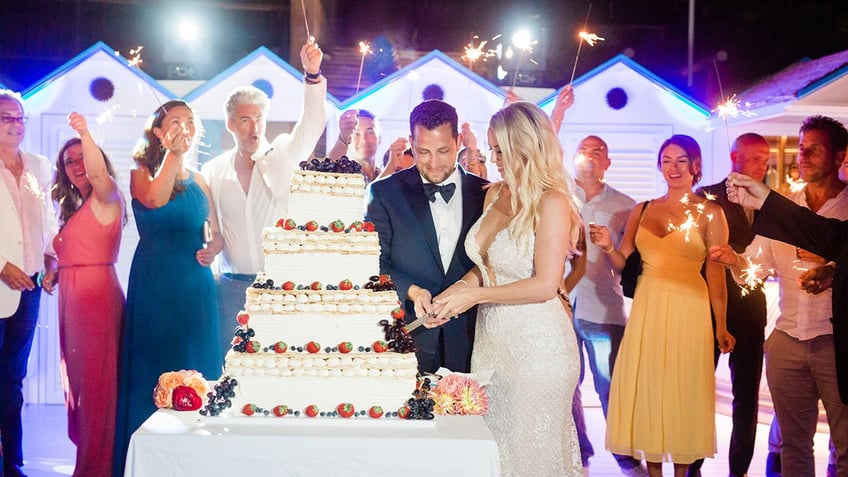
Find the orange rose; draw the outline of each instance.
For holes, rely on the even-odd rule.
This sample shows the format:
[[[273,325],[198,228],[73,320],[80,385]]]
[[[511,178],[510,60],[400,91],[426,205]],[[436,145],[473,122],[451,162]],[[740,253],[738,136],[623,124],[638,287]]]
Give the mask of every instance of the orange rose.
[[[172,392],[170,389],[160,385],[157,385],[154,390],[153,397],[154,403],[157,408],[171,408],[171,403]]]
[[[196,392],[198,396],[202,397],[206,396],[208,390],[208,386],[207,382],[200,373],[196,373],[183,381],[183,385],[190,387]]]
[[[167,372],[160,375],[158,382],[159,385],[166,388],[171,391],[177,386],[183,383],[183,377],[181,372]]]

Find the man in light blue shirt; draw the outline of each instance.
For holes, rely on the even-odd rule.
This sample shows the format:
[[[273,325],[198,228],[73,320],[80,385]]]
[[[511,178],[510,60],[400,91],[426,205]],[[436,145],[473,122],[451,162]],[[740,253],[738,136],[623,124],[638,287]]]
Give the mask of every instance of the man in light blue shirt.
[[[587,261],[585,275],[574,288],[574,325],[581,353],[581,365],[587,357],[594,383],[605,417],[608,409],[611,374],[624,331],[626,315],[619,273],[609,262],[603,250],[587,239]],[[611,164],[606,143],[598,136],[588,136],[579,143],[575,163],[576,195],[581,203],[581,211],[588,236],[588,225],[592,223],[607,227],[615,247],[619,246],[625,230],[628,217],[635,204],[633,199],[605,183],[604,174]],[[641,462],[629,456],[614,455],[623,473],[629,476],[639,476],[648,475]],[[584,467],[588,467],[588,458],[594,453],[586,435],[579,435]],[[583,412],[578,387],[574,405],[575,420],[582,419]]]

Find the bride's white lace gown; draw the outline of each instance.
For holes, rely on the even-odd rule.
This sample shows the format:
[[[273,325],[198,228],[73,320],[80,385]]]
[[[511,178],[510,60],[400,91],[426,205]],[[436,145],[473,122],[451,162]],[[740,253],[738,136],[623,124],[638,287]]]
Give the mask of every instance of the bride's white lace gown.
[[[503,476],[566,477],[583,476],[578,442],[571,411],[571,402],[579,376],[579,357],[572,323],[559,299],[555,298],[542,303],[514,305],[484,304],[479,306],[471,367],[472,372],[494,370],[493,384],[487,387],[489,410],[485,419],[498,445]],[[485,286],[502,285],[532,276],[534,272],[533,258],[535,241],[533,236],[522,244],[511,239],[506,229],[499,230],[487,253],[488,263],[483,263],[477,239],[480,224],[488,213],[490,205],[469,232],[465,243],[468,255],[481,270]]]

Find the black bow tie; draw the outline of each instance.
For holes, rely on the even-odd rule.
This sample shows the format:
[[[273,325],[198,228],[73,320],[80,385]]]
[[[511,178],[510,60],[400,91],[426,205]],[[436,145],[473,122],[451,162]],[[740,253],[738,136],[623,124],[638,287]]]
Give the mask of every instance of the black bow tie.
[[[438,185],[430,183],[423,183],[424,192],[430,202],[434,202],[436,199],[436,193],[439,192],[446,203],[450,201],[455,192],[456,186],[455,182],[443,185]]]

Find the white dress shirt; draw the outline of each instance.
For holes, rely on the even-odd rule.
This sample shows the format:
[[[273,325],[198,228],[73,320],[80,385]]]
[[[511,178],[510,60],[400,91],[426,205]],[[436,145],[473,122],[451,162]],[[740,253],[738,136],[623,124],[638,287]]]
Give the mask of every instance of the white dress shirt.
[[[49,195],[51,176],[51,165],[44,157],[22,151],[23,170],[19,180],[0,162],[0,223],[2,227],[0,234],[0,269],[11,263],[21,269],[26,275],[33,276],[44,268],[44,254],[56,257],[52,245],[52,240],[58,229],[56,218]],[[18,307],[20,292],[0,283],[0,319],[10,317]]]
[[[763,270],[773,270],[773,275],[779,278],[779,301],[780,313],[774,327],[801,341],[832,333],[832,289],[816,294],[810,294],[801,289],[797,278],[808,269],[814,268],[822,264],[801,261],[796,257],[796,246],[757,235],[744,253],[753,263],[761,265]],[[817,213],[820,216],[844,220],[848,219],[848,188],[844,188],[838,195],[824,203]],[[796,204],[807,207],[806,197],[803,190],[787,196]]]
[[[441,194],[437,193],[435,201],[429,203],[438,242],[441,259],[443,267],[443,271],[447,272],[456,248],[462,226],[462,188],[459,171],[457,167],[445,181],[435,185],[445,185],[453,183],[456,187],[455,191],[449,202],[445,202]],[[430,183],[430,182],[422,176],[422,183]]]
[[[291,175],[301,161],[308,159],[323,131],[326,120],[324,102],[326,95],[326,79],[317,84],[304,86],[304,105],[301,117],[290,134],[280,134],[271,144],[264,139],[253,159],[255,163],[251,174],[249,190],[246,195],[235,171],[236,149],[228,151],[204,164],[201,170],[210,187],[224,244],[220,267],[221,273],[255,274],[262,270],[264,263],[262,248],[262,228],[274,225],[277,219],[286,217]]]

